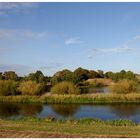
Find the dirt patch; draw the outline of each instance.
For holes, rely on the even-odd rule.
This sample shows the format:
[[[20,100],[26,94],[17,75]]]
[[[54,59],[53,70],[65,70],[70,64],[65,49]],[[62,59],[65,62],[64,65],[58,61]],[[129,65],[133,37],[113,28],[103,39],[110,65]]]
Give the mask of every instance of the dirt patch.
[[[58,134],[48,133],[44,131],[23,131],[9,130],[0,130],[0,138],[78,138],[79,136],[67,134]]]
[[[120,136],[122,135],[94,135],[84,136],[69,134],[58,134],[48,133],[44,131],[24,131],[8,130],[0,130],[0,138],[129,138],[127,137],[135,138],[132,136],[127,136],[127,134],[125,135]]]

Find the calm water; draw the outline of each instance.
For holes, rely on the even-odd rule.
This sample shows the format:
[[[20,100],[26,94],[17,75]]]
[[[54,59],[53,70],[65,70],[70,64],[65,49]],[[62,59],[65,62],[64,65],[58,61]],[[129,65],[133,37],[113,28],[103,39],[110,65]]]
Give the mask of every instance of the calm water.
[[[82,91],[82,93],[88,93],[92,94],[101,93],[105,93],[105,94],[109,93],[109,90],[107,86],[103,87],[95,88],[93,87],[89,88],[85,88],[81,89]]]
[[[71,118],[75,119],[84,118],[96,118],[104,120],[121,119],[129,119],[136,123],[140,122],[140,104],[130,104],[110,105],[77,105],[73,104],[69,105],[56,104],[50,105],[30,104],[9,104],[4,103],[6,104],[0,104],[0,118],[9,119],[16,119],[31,116],[39,118],[44,118],[50,115],[54,116],[57,119],[67,119]]]

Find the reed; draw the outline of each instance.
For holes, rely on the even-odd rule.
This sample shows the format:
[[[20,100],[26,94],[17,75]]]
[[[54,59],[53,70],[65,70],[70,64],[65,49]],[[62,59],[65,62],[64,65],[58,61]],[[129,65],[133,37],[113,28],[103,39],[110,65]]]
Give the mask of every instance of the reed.
[[[123,103],[140,103],[140,94],[138,93],[131,93],[127,94],[97,94],[91,95],[91,94],[73,95],[50,95],[46,94],[41,96],[30,96],[26,95],[8,96],[0,96],[0,102],[9,102],[26,103],[41,103],[52,104],[59,103],[68,104],[73,103],[78,104],[82,103],[83,104],[106,104]]]
[[[134,81],[130,80],[128,80],[124,79],[124,80],[119,81],[116,83],[110,86],[109,88],[111,92],[121,94],[127,94],[133,92],[137,92],[138,90],[138,83]]]
[[[61,82],[57,84],[51,88],[51,93],[54,94],[61,94],[59,95],[64,94],[80,94],[80,91],[78,87],[71,82],[64,81],[62,82]]]

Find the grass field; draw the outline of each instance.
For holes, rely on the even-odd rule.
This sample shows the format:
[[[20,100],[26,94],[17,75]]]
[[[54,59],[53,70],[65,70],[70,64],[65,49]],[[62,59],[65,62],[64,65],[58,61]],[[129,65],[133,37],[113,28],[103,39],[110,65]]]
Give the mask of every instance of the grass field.
[[[64,138],[73,137],[78,138],[83,137],[92,138],[96,137],[97,138],[108,137],[106,138],[113,137],[117,138],[126,137],[131,137],[133,138],[140,137],[140,125],[134,125],[130,123],[120,123],[120,121],[118,126],[116,122],[116,124],[111,122],[106,123],[98,121],[92,121],[92,123],[88,123],[88,121],[81,122],[73,121],[67,121],[59,122],[61,121],[51,122],[47,121],[43,120],[44,121],[36,120],[17,120],[19,121],[11,120],[0,120],[0,136],[1,138],[5,137],[10,138],[18,138],[22,137],[27,138],[35,138],[59,137],[66,137]]]

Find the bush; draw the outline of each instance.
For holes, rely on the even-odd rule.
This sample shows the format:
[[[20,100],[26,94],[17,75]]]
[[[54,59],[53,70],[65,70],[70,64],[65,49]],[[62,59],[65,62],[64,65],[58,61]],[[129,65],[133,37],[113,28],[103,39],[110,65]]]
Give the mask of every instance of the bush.
[[[74,85],[73,83],[64,81],[65,82],[61,82],[52,87],[51,92],[53,94],[79,94],[80,92],[79,88]]]
[[[16,95],[17,91],[18,83],[12,80],[0,80],[0,95],[4,96],[11,95]]]
[[[115,84],[111,86],[109,87],[111,88],[109,88],[112,93],[117,93],[122,94],[120,93],[124,94],[123,93],[127,94],[128,93],[137,92],[138,88],[138,84],[134,81],[130,80],[122,80],[120,81]]]
[[[22,95],[41,95],[44,91],[45,93],[45,84],[41,83],[37,83],[34,81],[25,81],[21,83],[18,89],[19,93],[20,91]]]
[[[83,84],[86,85],[84,86],[97,88],[100,87],[104,87],[105,85],[103,82],[95,79],[91,81],[92,82],[87,81]]]
[[[108,125],[119,126],[131,126],[136,124],[134,123],[130,120],[123,120],[119,119],[121,120],[111,120],[104,122]]]

